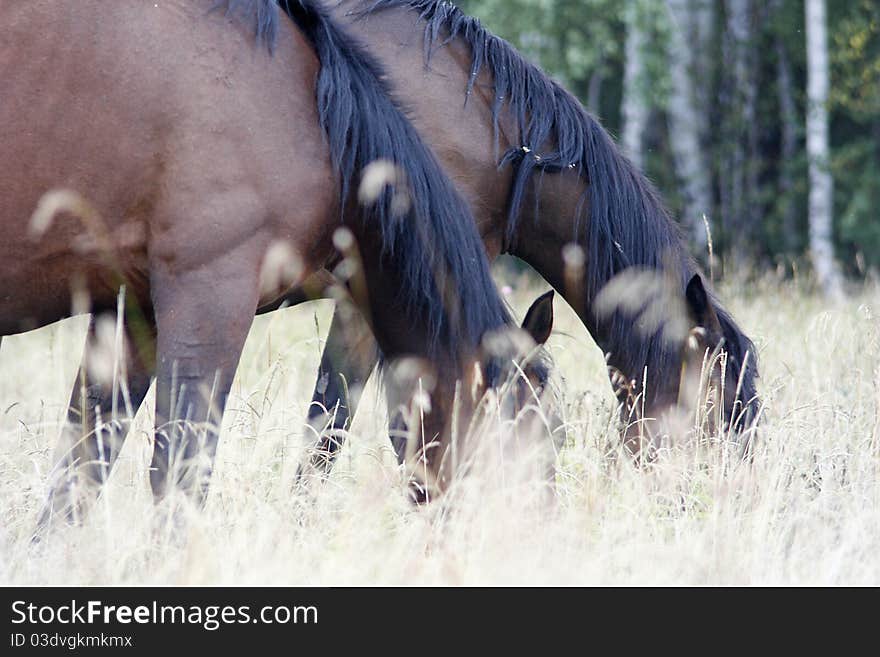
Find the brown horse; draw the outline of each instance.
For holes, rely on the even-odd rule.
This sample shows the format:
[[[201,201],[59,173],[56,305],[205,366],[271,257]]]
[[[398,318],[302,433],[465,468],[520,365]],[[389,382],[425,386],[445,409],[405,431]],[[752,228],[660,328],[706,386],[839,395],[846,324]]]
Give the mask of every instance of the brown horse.
[[[621,403],[625,440],[632,452],[659,437],[659,419],[691,393],[681,372],[699,378],[704,356],[713,356],[701,393],[703,402],[714,397],[713,423],[748,438],[761,408],[755,389],[757,370],[754,345],[706,287],[676,225],[650,183],[620,152],[607,133],[578,101],[503,41],[445,0],[324,0],[326,4],[385,66],[415,124],[474,208],[489,259],[508,252],[527,262],[566,298],[606,357],[612,382]],[[358,404],[358,390],[375,363],[378,351],[363,324],[334,318],[320,370],[311,414],[316,427],[325,424],[325,409],[331,412],[333,429],[344,429]],[[318,443],[314,465],[330,463],[339,443],[340,431],[333,431]]]
[[[280,20],[269,1],[228,0],[218,12],[215,0],[158,4],[88,0],[70,4],[36,0],[1,7],[0,74],[4,87],[0,109],[0,336],[44,325],[76,312],[123,314],[128,355],[110,376],[100,376],[86,354],[71,401],[65,441],[71,445],[55,472],[42,521],[76,514],[111,468],[119,448],[117,379],[127,372],[127,407],[137,409],[154,374],[157,379],[155,444],[150,480],[157,499],[178,488],[204,500],[226,397],[255,311],[316,271],[345,261],[352,291],[388,359],[412,356],[431,362],[435,384],[422,440],[444,444],[452,430],[454,403],[465,423],[479,394],[455,399],[455,381],[476,392],[505,379],[496,362],[480,351],[482,337],[512,325],[492,283],[485,254],[468,207],[389,94],[382,69],[313,2],[293,2]],[[375,162],[388,176],[359,181],[362,169]],[[444,450],[423,455],[437,476]],[[266,264],[280,253],[282,262],[268,278]]]

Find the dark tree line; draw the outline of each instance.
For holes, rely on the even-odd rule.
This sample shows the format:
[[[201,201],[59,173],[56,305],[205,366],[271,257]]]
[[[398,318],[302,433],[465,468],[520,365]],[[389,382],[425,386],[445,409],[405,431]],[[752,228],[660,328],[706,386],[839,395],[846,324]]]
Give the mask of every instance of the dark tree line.
[[[513,43],[574,92],[596,114],[659,187],[691,237],[696,253],[706,253],[705,217],[710,226],[714,249],[728,267],[811,266],[826,292],[836,294],[839,272],[861,277],[880,267],[880,3],[876,0],[462,0],[457,4]]]

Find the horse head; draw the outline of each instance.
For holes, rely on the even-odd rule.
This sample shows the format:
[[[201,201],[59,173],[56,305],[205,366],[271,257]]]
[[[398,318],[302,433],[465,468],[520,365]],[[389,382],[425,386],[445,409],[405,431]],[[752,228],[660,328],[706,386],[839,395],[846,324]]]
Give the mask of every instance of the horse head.
[[[410,474],[411,492],[416,502],[424,502],[434,498],[477,464],[497,461],[484,451],[490,441],[483,439],[490,430],[502,431],[505,453],[526,448],[530,454],[540,454],[543,472],[552,473],[556,453],[546,434],[558,438],[562,423],[552,402],[549,359],[543,347],[552,332],[554,292],[550,291],[539,297],[530,307],[520,328],[504,328],[484,334],[480,347],[463,372],[453,397],[449,399],[450,386],[438,385],[436,369],[425,361],[404,361],[391,368],[399,390],[404,390],[415,403],[406,408],[400,406],[392,422],[393,441],[399,458]],[[454,417],[456,428],[428,438],[424,432],[426,412]]]

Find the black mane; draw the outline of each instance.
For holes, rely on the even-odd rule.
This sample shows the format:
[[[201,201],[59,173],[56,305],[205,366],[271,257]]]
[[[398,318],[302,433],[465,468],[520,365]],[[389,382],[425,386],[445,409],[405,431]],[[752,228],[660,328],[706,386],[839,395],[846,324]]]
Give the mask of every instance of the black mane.
[[[333,164],[340,181],[340,207],[359,207],[364,221],[372,222],[380,229],[386,259],[401,275],[403,287],[400,293],[413,317],[428,317],[434,345],[454,349],[462,342],[475,347],[485,332],[513,322],[498,294],[490,274],[487,257],[471,211],[395,100],[382,67],[313,0],[220,0],[220,9],[254,23],[257,39],[266,43],[271,51],[279,30],[279,8],[296,23],[315,48],[320,64],[316,93],[320,123],[326,135]],[[363,207],[353,200],[363,168],[376,161],[388,161],[404,173],[409,193],[409,207],[404,215],[387,185],[376,202]]]
[[[679,225],[672,220],[657,192],[644,175],[622,155],[611,137],[574,97],[533,64],[524,59],[510,44],[486,30],[476,18],[468,16],[448,0],[362,0],[362,8],[354,13],[362,17],[384,9],[401,8],[417,11],[424,24],[424,54],[428,60],[435,48],[458,38],[469,44],[472,54],[470,76],[464,93],[468,98],[481,71],[488,71],[494,82],[493,116],[497,143],[499,137],[498,124],[502,110],[508,110],[518,125],[521,143],[501,156],[501,164],[514,166],[514,180],[510,193],[507,231],[509,244],[514,242],[528,184],[535,172],[559,172],[570,168],[589,181],[575,218],[573,239],[584,248],[588,270],[588,299],[595,299],[600,289],[621,271],[633,266],[655,270],[674,269],[682,293],[697,267],[684,246]],[[680,362],[678,347],[667,343],[658,333],[646,341],[632,329],[632,319],[617,314],[609,321],[602,322],[602,335],[631,374],[647,370],[655,376],[676,371]],[[724,334],[729,366],[742,371],[742,398],[747,404],[756,397],[755,380],[757,376],[756,351],[750,339],[744,335],[728,312],[712,297]]]

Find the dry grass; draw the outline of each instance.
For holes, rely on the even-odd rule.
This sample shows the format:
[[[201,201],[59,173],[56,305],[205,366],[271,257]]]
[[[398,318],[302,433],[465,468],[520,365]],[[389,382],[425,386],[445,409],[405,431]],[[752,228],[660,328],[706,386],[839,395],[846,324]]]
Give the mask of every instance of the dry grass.
[[[185,538],[171,541],[157,530],[146,473],[149,442],[143,408],[106,493],[84,526],[63,531],[35,551],[29,542],[85,333],[82,317],[2,342],[0,368],[0,583],[80,584],[880,584],[880,291],[871,286],[834,309],[790,284],[764,283],[739,294],[723,291],[737,317],[759,345],[762,362],[761,392],[769,407],[753,464],[739,465],[728,446],[712,443],[680,445],[646,470],[607,456],[616,439],[613,402],[600,355],[571,313],[557,300],[557,330],[550,343],[565,389],[563,412],[569,435],[560,459],[555,504],[543,504],[538,483],[517,481],[499,489],[464,481],[446,503],[415,509],[403,497],[403,478],[387,445],[383,404],[371,382],[337,468],[311,501],[291,491],[303,444],[303,419],[332,305],[321,301],[258,320],[248,342],[225,423],[208,508],[189,519]],[[540,289],[525,279],[514,282],[514,306],[522,312]]]

